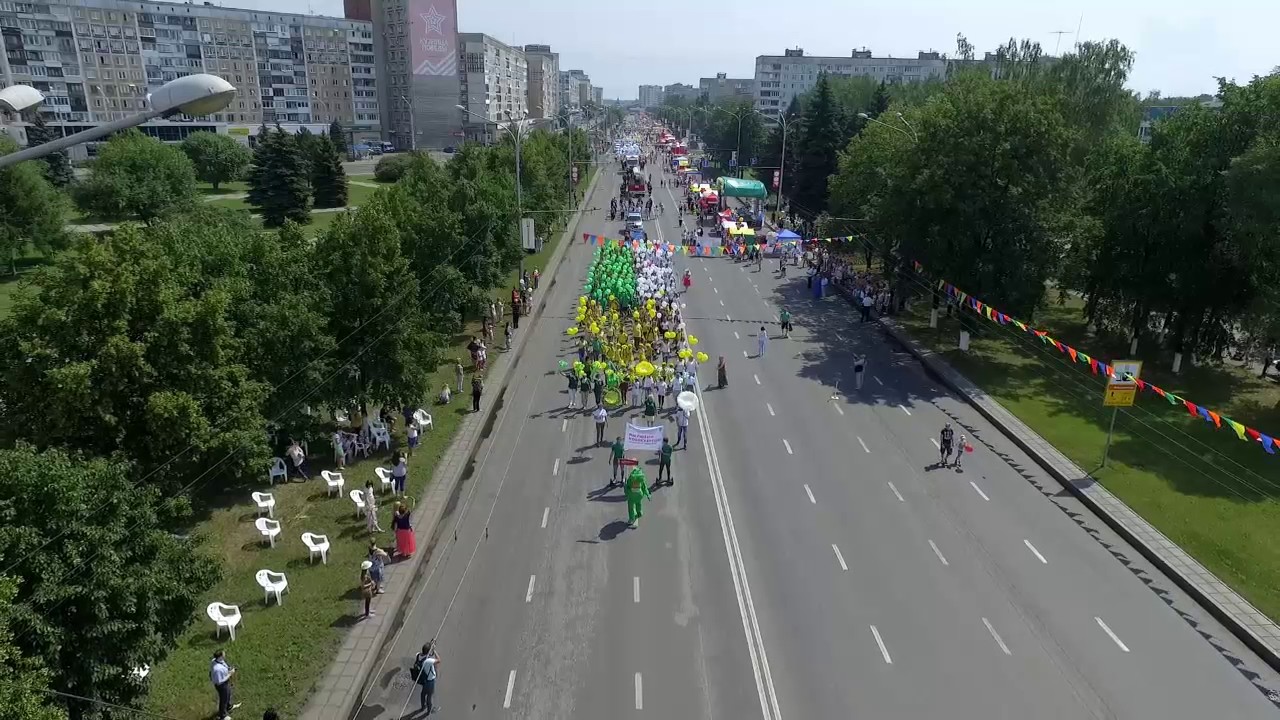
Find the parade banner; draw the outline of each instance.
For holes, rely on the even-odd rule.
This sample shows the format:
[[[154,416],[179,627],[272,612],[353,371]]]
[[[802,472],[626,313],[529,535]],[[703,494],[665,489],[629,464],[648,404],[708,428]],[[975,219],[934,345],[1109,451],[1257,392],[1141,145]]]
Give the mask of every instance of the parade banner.
[[[457,19],[457,0],[410,0],[409,17],[410,52],[414,76],[453,76],[458,74]]]
[[[624,449],[631,450],[660,451],[665,429],[660,425],[652,427],[643,427],[628,423],[624,437]]]

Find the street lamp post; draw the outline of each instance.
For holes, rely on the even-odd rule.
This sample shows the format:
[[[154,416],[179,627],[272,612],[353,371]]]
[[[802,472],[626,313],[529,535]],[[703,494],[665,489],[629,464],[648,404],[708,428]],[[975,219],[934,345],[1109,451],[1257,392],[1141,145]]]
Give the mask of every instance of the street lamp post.
[[[789,126],[796,120],[792,119],[789,120],[784,112],[778,114],[777,118],[769,118],[774,120],[782,127],[782,141],[780,157],[780,166],[778,170],[779,176],[777,196],[775,211],[775,223],[781,212],[781,201],[783,193],[783,185],[785,177],[785,158],[787,138]],[[756,109],[756,112],[767,118],[770,117]]]
[[[735,117],[738,121],[737,134],[737,146],[736,150],[738,170],[738,176],[741,177],[741,173],[740,169],[742,164],[741,141],[741,133],[744,114],[735,113],[716,105],[715,109]]]
[[[401,99],[405,104],[408,110],[410,126],[408,131],[410,151],[416,152],[416,130],[415,115],[413,105],[407,96],[401,95]]]
[[[909,137],[914,141],[918,141],[918,135],[913,127],[905,118],[902,113],[896,113],[897,118],[908,128],[909,132],[892,124],[886,123],[870,116],[866,112],[861,112],[856,115],[861,119],[884,126]]]
[[[223,79],[212,75],[200,73],[186,76],[167,83],[147,96],[151,109],[131,116],[0,157],[0,168],[8,167],[20,162],[41,157],[133,127],[156,118],[164,118],[180,113],[192,116],[201,116],[218,112],[227,107],[235,96],[235,88]],[[19,90],[26,85],[6,88],[0,96],[0,104],[15,111],[27,110],[39,104],[44,98],[35,99],[39,92],[33,88]]]
[[[506,113],[509,121],[505,126],[482,115],[472,112],[459,103],[455,107],[463,112],[480,119],[487,124],[492,124],[506,131],[513,137],[515,149],[515,175],[518,222],[523,222],[522,184],[521,179],[521,161],[522,129],[517,120],[512,119],[510,113]],[[520,263],[523,271],[523,256]]]

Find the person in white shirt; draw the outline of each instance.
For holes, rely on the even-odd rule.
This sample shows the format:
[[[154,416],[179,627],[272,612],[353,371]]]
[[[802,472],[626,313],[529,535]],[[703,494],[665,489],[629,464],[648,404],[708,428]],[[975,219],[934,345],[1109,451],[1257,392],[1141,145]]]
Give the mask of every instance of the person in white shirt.
[[[363,493],[363,498],[365,505],[365,513],[367,530],[371,535],[378,532],[383,532],[378,521],[377,510],[377,503],[372,480],[367,480]]]
[[[757,357],[761,358],[764,356],[768,340],[768,336],[766,328],[762,325],[757,335],[758,349]]]
[[[676,421],[678,433],[674,445],[678,446],[682,445],[682,449],[687,449],[688,429],[690,415],[685,409],[681,408],[676,412]]]
[[[420,687],[420,711],[429,716],[439,706],[433,706],[432,702],[437,676],[437,669],[440,663],[433,641],[423,646],[421,652],[414,659],[414,678]]]
[[[597,406],[593,413],[593,419],[595,420],[596,440],[597,445],[605,443],[605,430],[608,418],[608,413],[602,404]]]
[[[665,408],[665,399],[669,390],[669,385],[665,378],[658,381],[657,386],[657,391],[658,408],[661,410]]]
[[[230,711],[236,708],[241,704],[232,702],[232,688],[229,681],[234,677],[236,670],[228,665],[223,650],[217,650],[213,656],[210,672],[210,679],[216,691],[218,702],[218,709],[215,720],[230,720]]]
[[[290,465],[295,472],[305,480],[309,481],[309,477],[306,472],[305,467],[305,453],[299,443],[295,440],[291,439],[289,447],[287,449],[286,453],[290,461]]]

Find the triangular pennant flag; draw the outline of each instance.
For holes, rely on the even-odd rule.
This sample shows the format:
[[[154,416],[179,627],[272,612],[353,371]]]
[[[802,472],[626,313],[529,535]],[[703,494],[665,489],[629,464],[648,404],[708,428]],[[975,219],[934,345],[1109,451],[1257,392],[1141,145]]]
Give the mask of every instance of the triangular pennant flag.
[[[1137,384],[1139,389],[1142,390],[1146,389],[1146,383],[1140,379],[1134,379]]]
[[[1221,428],[1221,416],[1217,413],[1213,411],[1206,410],[1209,417],[1209,420],[1213,422],[1216,428]]]
[[[1277,454],[1274,447],[1275,443],[1274,439],[1264,434],[1260,434],[1260,440],[1262,443],[1264,450],[1269,454]]]
[[[1102,374],[1112,377],[1114,376],[1114,370],[1109,366],[1105,363],[1099,362],[1099,368]]]
[[[1092,372],[1095,376],[1098,372],[1098,362],[1094,359],[1090,358],[1088,361]]]
[[[1022,331],[1027,332],[1027,326],[1022,322],[1015,319],[1014,322],[1017,327]]]
[[[1090,356],[1085,353],[1079,353],[1081,359],[1080,362],[1090,363],[1094,362]]]
[[[1177,405],[1183,399],[1171,393],[1167,393],[1167,391],[1164,395],[1165,399],[1172,405]]]
[[[1199,416],[1198,410],[1199,410],[1198,406],[1191,402],[1186,400],[1182,400],[1184,405],[1192,416]]]
[[[1241,424],[1226,417],[1226,421],[1232,429],[1236,433],[1240,440],[1245,440],[1245,427]]]
[[[1075,349],[1068,346],[1067,349],[1068,354],[1072,357],[1073,362],[1077,361],[1077,352]]]
[[[1246,426],[1245,431],[1252,439],[1256,440],[1260,440],[1261,434],[1257,431],[1253,429]]]

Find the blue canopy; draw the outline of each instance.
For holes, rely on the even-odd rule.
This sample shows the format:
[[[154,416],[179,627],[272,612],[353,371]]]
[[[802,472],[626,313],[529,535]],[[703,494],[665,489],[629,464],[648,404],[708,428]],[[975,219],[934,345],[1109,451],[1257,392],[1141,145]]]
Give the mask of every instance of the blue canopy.
[[[784,229],[777,234],[776,239],[779,240],[798,240],[802,237],[789,229]]]

